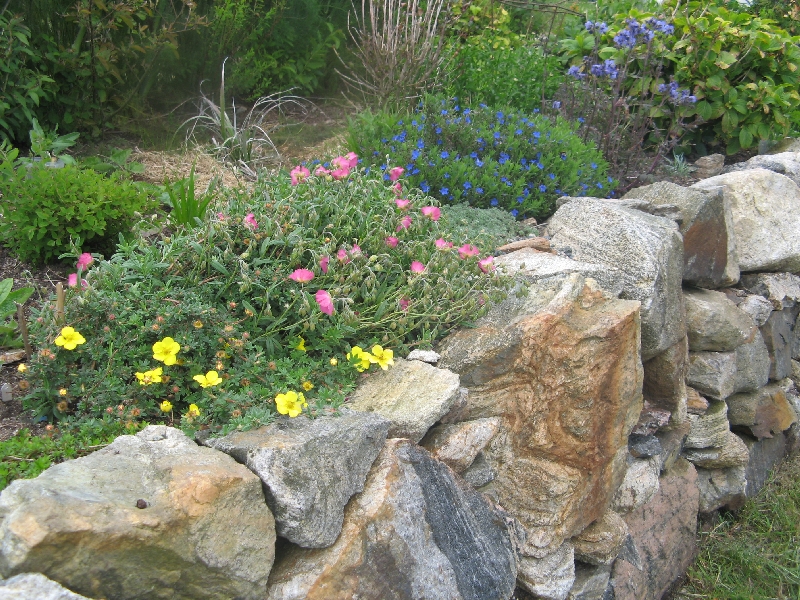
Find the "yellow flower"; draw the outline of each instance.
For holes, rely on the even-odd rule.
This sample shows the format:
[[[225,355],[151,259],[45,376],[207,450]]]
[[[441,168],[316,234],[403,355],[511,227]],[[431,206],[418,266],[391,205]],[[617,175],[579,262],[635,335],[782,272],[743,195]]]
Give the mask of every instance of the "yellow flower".
[[[305,341],[303,337],[298,336],[297,339],[298,340],[294,346],[292,347],[295,349],[304,352],[306,352]]]
[[[140,385],[144,386],[149,385],[153,383],[160,383],[163,381],[162,374],[162,367],[157,368],[152,370],[146,371],[144,373],[138,372],[134,374],[139,381]]]
[[[172,404],[168,400],[164,400],[164,401],[160,403],[159,407],[162,412],[166,413],[171,412],[173,408]]]
[[[62,396],[62,397],[67,395],[68,393],[68,392],[65,388],[61,388],[59,391],[59,395]]]
[[[305,391],[309,391],[314,388],[314,385],[309,381],[304,381],[302,384],[302,386]]]
[[[165,337],[164,339],[154,343],[152,347],[154,359],[164,363],[166,365],[174,365],[177,361],[176,355],[180,350],[180,346],[172,337]]]
[[[393,351],[389,349],[385,349],[379,345],[375,345],[372,349],[372,355],[369,359],[371,363],[376,363],[380,366],[382,370],[387,370],[389,365],[393,365]]]
[[[208,371],[206,375],[196,375],[192,378],[199,383],[202,388],[204,388],[217,385],[223,381],[219,376],[217,371],[211,370],[213,371]]]
[[[275,399],[277,409],[280,414],[287,414],[292,418],[296,417],[301,414],[303,407],[308,405],[303,394],[293,391],[289,391],[284,394],[278,394]]]
[[[347,354],[347,358],[360,373],[368,369],[371,363],[370,359],[371,355],[363,351],[363,349],[358,346],[354,346],[349,354]]]
[[[25,363],[21,363],[17,368],[18,372],[23,373],[28,370],[28,368]]]
[[[329,361],[332,366],[337,366],[338,364],[338,359],[334,357],[335,358],[331,358],[330,361]]]
[[[59,336],[55,339],[55,343],[57,346],[62,347],[67,350],[74,350],[79,345],[85,343],[85,338],[77,331],[71,327],[64,327],[61,331]]]
[[[186,417],[191,419],[192,418],[199,417],[200,415],[200,411],[199,407],[195,404],[190,404],[189,408],[187,412]]]
[[[193,326],[197,329],[199,329],[203,327],[203,325],[202,321],[198,320],[196,320],[195,322],[194,320]]]

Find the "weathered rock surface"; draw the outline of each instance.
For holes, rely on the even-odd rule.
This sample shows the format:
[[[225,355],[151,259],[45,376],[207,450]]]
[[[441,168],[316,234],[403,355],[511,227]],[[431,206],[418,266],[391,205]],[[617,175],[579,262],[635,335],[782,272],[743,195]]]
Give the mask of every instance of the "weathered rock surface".
[[[773,309],[772,303],[761,295],[752,294],[747,296],[737,305],[740,310],[749,314],[754,321],[756,326],[760,327],[765,324]]]
[[[389,439],[376,460],[361,493],[354,496],[346,507],[342,532],[334,545],[324,549],[303,549],[293,546],[280,556],[271,574],[267,597],[271,600],[352,600],[404,600],[408,598],[434,598],[446,600],[488,600],[509,598],[514,589],[517,563],[510,535],[507,516],[489,505],[481,495],[467,486],[445,465],[431,458],[427,452],[405,439]]]
[[[766,169],[784,175],[792,180],[795,184],[800,185],[800,153],[796,152],[784,152],[782,153],[763,155],[756,155],[746,161],[729,165],[723,169],[723,173],[728,173],[740,171],[744,171],[757,168],[762,169]]]
[[[458,396],[459,378],[457,374],[442,368],[437,368],[420,361],[408,361],[397,358],[393,367],[386,371],[376,372],[360,384],[349,401],[348,407],[356,411],[377,413],[392,422],[389,431],[389,437],[406,437],[415,442],[419,442],[431,426],[449,411]]]
[[[661,409],[669,412],[672,425],[686,421],[687,407],[687,399],[686,376],[688,361],[688,342],[686,336],[677,343],[643,364],[644,373],[643,394],[646,401],[651,408]]]
[[[494,417],[437,426],[431,429],[420,444],[431,452],[432,456],[448,465],[455,471],[460,473],[470,466],[479,452],[488,444],[500,428],[501,422],[499,417]]]
[[[341,529],[345,505],[352,495],[362,490],[368,471],[384,444],[390,422],[378,415],[345,410],[340,417],[294,418],[283,417],[268,426],[245,432],[235,432],[225,437],[206,440],[206,445],[230,455],[257,475],[263,483],[267,503],[275,516],[277,534],[305,548],[319,548],[331,545],[337,538]]]
[[[568,600],[604,600],[611,597],[612,590],[610,588],[609,584],[612,567],[609,565],[603,565],[597,566],[576,562],[575,565],[575,581],[572,588],[569,593]]]
[[[0,600],[89,600],[84,596],[74,593],[39,573],[27,573],[17,575],[7,580],[0,579]]]
[[[631,536],[640,559],[638,566],[621,557],[614,564],[611,581],[615,600],[637,600],[661,598],[674,581],[681,577],[694,560],[699,493],[696,484],[697,474],[694,466],[682,459],[662,476],[658,494],[649,502],[623,517],[628,525]]]
[[[756,438],[761,439],[786,430],[798,419],[795,412],[788,400],[785,391],[780,384],[770,384],[754,392],[737,394],[730,397],[726,400],[728,407],[728,417],[731,427],[744,428]]]
[[[795,272],[800,271],[800,188],[788,177],[763,169],[754,169],[716,176],[696,183],[692,188],[705,189],[722,186],[726,200],[731,208],[739,266],[742,272],[767,271],[782,271]]]
[[[701,190],[683,187],[669,182],[660,182],[634,189],[627,193],[623,198],[640,198],[656,204],[665,204],[677,206],[682,218],[680,231],[683,236],[684,252],[683,280],[688,284],[706,288],[716,288],[736,283],[739,279],[738,259],[736,253],[732,219],[729,206],[724,203],[722,189]]]
[[[772,470],[783,460],[787,453],[787,439],[785,433],[777,433],[773,437],[755,440],[745,435],[743,440],[749,451],[749,460],[746,471],[746,478],[747,482],[746,491],[747,497],[753,497],[764,487]]]
[[[533,249],[542,252],[551,252],[550,240],[540,237],[533,237],[509,243],[497,248],[497,252],[511,252],[527,248]]]
[[[741,310],[721,292],[698,289],[687,289],[684,293],[686,308],[686,325],[690,351],[706,351],[723,352],[735,350],[739,346],[752,340],[757,330],[753,319]]]
[[[734,381],[734,392],[754,391],[768,383],[771,364],[769,352],[761,333],[758,330],[751,341],[736,348],[735,353],[736,370]]]
[[[773,310],[780,310],[791,307],[800,302],[800,277],[790,273],[758,273],[745,275],[742,279],[742,285],[753,293],[761,296],[771,302]]]
[[[571,541],[575,549],[575,555],[576,559],[588,564],[597,565],[605,564],[610,565],[618,555],[629,534],[626,522],[616,513],[608,510],[600,519],[592,524],[577,536],[573,537]]]
[[[723,154],[716,153],[701,157],[694,163],[695,169],[695,176],[702,179],[713,177],[723,172],[725,158]]]
[[[628,442],[628,448],[631,455],[636,458],[649,458],[653,456],[660,456],[663,451],[660,441],[655,435],[648,435],[630,434]]]
[[[747,486],[746,477],[746,467],[741,466],[722,469],[707,469],[697,468],[697,487],[700,493],[699,512],[708,513],[721,508],[726,508],[732,510],[739,510],[746,499],[745,491]]]
[[[705,413],[709,406],[709,402],[703,397],[693,388],[687,386],[687,413],[695,415],[701,415]]]
[[[489,483],[496,477],[496,473],[487,460],[483,452],[479,452],[472,464],[461,474],[465,481],[470,484],[473,488],[479,488]]]
[[[573,259],[617,268],[624,288],[621,297],[641,301],[642,343],[641,348],[642,360],[648,360],[678,342],[684,336],[683,317],[684,310],[681,283],[683,272],[683,241],[674,222],[592,198],[571,201],[560,208],[551,218],[548,227],[552,245],[557,249],[570,248]]]
[[[726,443],[729,430],[728,415],[728,407],[726,403],[718,401],[711,403],[705,413],[701,415],[690,415],[691,429],[684,443],[684,448],[696,449],[720,447]]]
[[[740,437],[733,433],[728,431],[725,438],[725,443],[719,447],[696,449],[687,449],[684,453],[684,457],[698,467],[709,469],[723,469],[731,467],[738,467],[747,466],[749,461],[749,453],[747,447]]]
[[[645,436],[652,435],[662,428],[666,427],[670,422],[671,413],[665,410],[653,407],[645,400],[644,405],[636,424],[633,429],[632,434]]]
[[[791,372],[791,363],[794,338],[794,322],[797,315],[795,307],[773,311],[767,321],[760,329],[770,357],[770,367],[769,378],[773,380],[779,380],[788,376]]]
[[[0,572],[4,576],[36,570],[76,592],[90,597],[195,599],[212,598],[262,599],[274,557],[275,532],[273,517],[264,501],[260,479],[223,453],[198,446],[177,429],[161,426],[150,426],[134,436],[121,436],[107,447],[88,456],[53,466],[35,479],[14,481],[0,496]],[[147,504],[145,509],[136,508],[139,500]]]
[[[562,542],[579,532],[604,513],[612,495],[624,477],[628,435],[642,407],[641,392],[642,371],[638,353],[638,302],[606,298],[593,282],[574,274],[558,279],[549,279],[529,287],[527,297],[511,296],[476,323],[476,327],[457,332],[442,342],[440,364],[460,373],[462,383],[470,388],[463,419],[501,417],[501,429],[482,453],[497,477],[482,489],[522,523],[528,535],[523,553],[540,557],[552,553]]]
[[[683,442],[688,435],[691,425],[689,421],[675,427],[658,431],[656,434],[662,446],[661,461],[661,467],[662,473],[671,469],[680,456],[683,446]]]
[[[566,600],[575,580],[575,572],[574,549],[570,543],[564,543],[556,551],[541,558],[535,558],[524,556],[520,557],[519,562],[518,580],[521,586],[536,597],[545,600]]]
[[[626,513],[634,510],[646,503],[659,491],[659,476],[661,469],[660,457],[653,457],[648,459],[637,459],[631,460],[623,482],[619,487],[611,503],[610,508],[619,513]]]
[[[686,378],[686,383],[708,398],[722,400],[734,393],[736,382],[736,352],[697,352],[689,354],[689,361]]]
[[[424,362],[435,365],[440,360],[440,355],[434,351],[430,350],[423,350],[415,349],[409,353],[406,360],[416,360]]]

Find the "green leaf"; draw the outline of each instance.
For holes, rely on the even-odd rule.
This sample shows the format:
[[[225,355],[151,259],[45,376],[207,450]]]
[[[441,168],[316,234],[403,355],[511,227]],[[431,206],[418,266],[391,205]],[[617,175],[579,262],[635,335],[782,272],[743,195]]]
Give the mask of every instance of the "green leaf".
[[[741,148],[747,148],[751,146],[753,142],[753,136],[751,132],[746,128],[742,128],[739,134],[739,141]]]
[[[209,262],[213,268],[219,272],[225,275],[230,275],[229,270],[221,263],[217,259],[213,259]]]

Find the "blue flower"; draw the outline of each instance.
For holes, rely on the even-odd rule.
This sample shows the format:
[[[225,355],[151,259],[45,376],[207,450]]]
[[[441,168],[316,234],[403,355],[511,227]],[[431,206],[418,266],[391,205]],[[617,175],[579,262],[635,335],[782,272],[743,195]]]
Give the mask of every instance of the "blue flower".
[[[518,210],[516,209],[512,209],[510,212],[511,215],[515,217],[518,215]]]
[[[493,198],[490,203],[491,206],[496,206],[498,205],[498,201],[497,198]]]
[[[420,154],[419,150],[416,149],[412,151],[411,156],[412,161],[414,161],[418,159],[420,155]]]
[[[524,132],[520,129],[516,129],[518,130],[515,130],[515,135],[522,135],[523,133]]]
[[[613,179],[610,175],[609,177],[608,175],[607,180],[609,183],[613,183]]]
[[[365,168],[365,175],[369,175],[371,169],[369,166]]]
[[[448,173],[444,173],[443,177],[446,179],[449,179],[450,178],[450,174]]]
[[[478,153],[473,151],[470,155],[470,157],[474,159],[478,158]]]
[[[517,203],[521,203],[520,204],[524,202],[524,197],[520,196],[521,197],[517,197]]]
[[[563,161],[567,160],[567,153],[565,152],[561,152],[560,157]]]
[[[556,176],[554,173],[550,173],[548,176],[551,180],[555,180]]]
[[[449,194],[449,190],[447,187],[444,187],[440,188],[440,194],[443,196],[445,196]]]
[[[584,79],[586,76],[586,74],[582,72],[580,66],[574,65],[568,69],[567,74],[568,75],[577,79]]]
[[[435,130],[435,131],[437,134],[441,134],[442,130],[441,128],[437,126]]]
[[[500,139],[501,135],[502,134],[498,131],[495,131],[493,135],[495,140]]]
[[[442,109],[440,114],[444,116],[448,114],[448,110],[446,109]]]
[[[582,117],[580,117],[576,120],[581,124],[585,122],[585,119]]]
[[[468,181],[466,182],[464,182],[463,186],[465,190],[468,190],[472,188],[472,184]]]
[[[560,109],[561,105],[561,102],[559,101],[554,101],[552,104],[552,108],[557,110]]]
[[[475,163],[477,167],[482,167],[484,164],[483,160],[477,159],[476,158]]]
[[[597,188],[602,189],[603,189],[603,184],[599,182],[596,184]]]
[[[428,183],[424,181],[419,184],[420,189],[425,193],[427,193],[430,191],[430,187]]]
[[[501,152],[499,156],[498,163],[502,165],[506,163],[510,158],[510,157],[507,153],[503,152]]]
[[[417,148],[420,149],[420,150],[425,148],[425,145],[423,139],[419,139],[417,142]]]
[[[443,151],[439,154],[442,159],[446,159],[449,157],[449,153],[447,151]]]
[[[475,189],[476,194],[482,195],[484,192],[483,188],[479,187]]]
[[[465,115],[469,115],[471,112],[472,111],[468,108],[466,108],[463,110],[463,114]]]
[[[539,131],[535,131],[534,133],[533,131],[533,136],[535,139],[539,139],[541,137],[541,133]]]
[[[596,170],[598,167],[596,163],[592,162],[590,165],[593,170]]]
[[[543,193],[547,191],[547,187],[543,184],[540,184],[539,187],[539,191]]]

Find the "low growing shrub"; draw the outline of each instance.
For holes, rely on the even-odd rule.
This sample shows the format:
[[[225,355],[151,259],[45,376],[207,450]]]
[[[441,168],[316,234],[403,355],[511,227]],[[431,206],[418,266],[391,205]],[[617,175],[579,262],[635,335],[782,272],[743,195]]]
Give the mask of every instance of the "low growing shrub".
[[[384,178],[389,179],[389,167],[402,167],[410,184],[446,203],[465,202],[474,207],[499,207],[516,216],[547,217],[553,212],[556,198],[562,195],[608,195],[617,183],[607,175],[607,163],[593,145],[584,143],[577,132],[578,123],[534,113],[529,115],[490,108],[485,105],[474,108],[461,107],[455,100],[427,98],[411,116],[367,116],[350,124],[349,145],[386,172]]]
[[[14,170],[7,164],[0,172],[0,236],[10,251],[23,260],[35,263],[46,263],[71,250],[71,240],[84,243],[93,250],[103,252],[111,250],[120,233],[128,233],[137,215],[154,207],[154,200],[142,188],[118,175],[107,178],[91,170],[83,170],[69,165],[60,169],[48,168],[35,164]]]
[[[114,416],[182,424],[188,431],[203,427],[222,432],[268,423],[278,410],[294,416],[302,411],[321,414],[340,405],[362,371],[390,367],[393,352],[428,343],[461,323],[475,318],[501,291],[503,280],[492,274],[491,258],[472,244],[454,245],[439,208],[417,190],[401,198],[382,179],[351,171],[351,156],[345,168],[314,176],[301,166],[290,174],[258,179],[252,191],[225,190],[203,227],[179,229],[172,235],[152,242],[144,239],[122,243],[111,260],[98,262],[82,273],[88,283],[68,289],[65,321],[60,321],[49,304],[35,313],[30,332],[39,350],[26,371],[31,390],[24,405],[38,414],[57,419]]]

